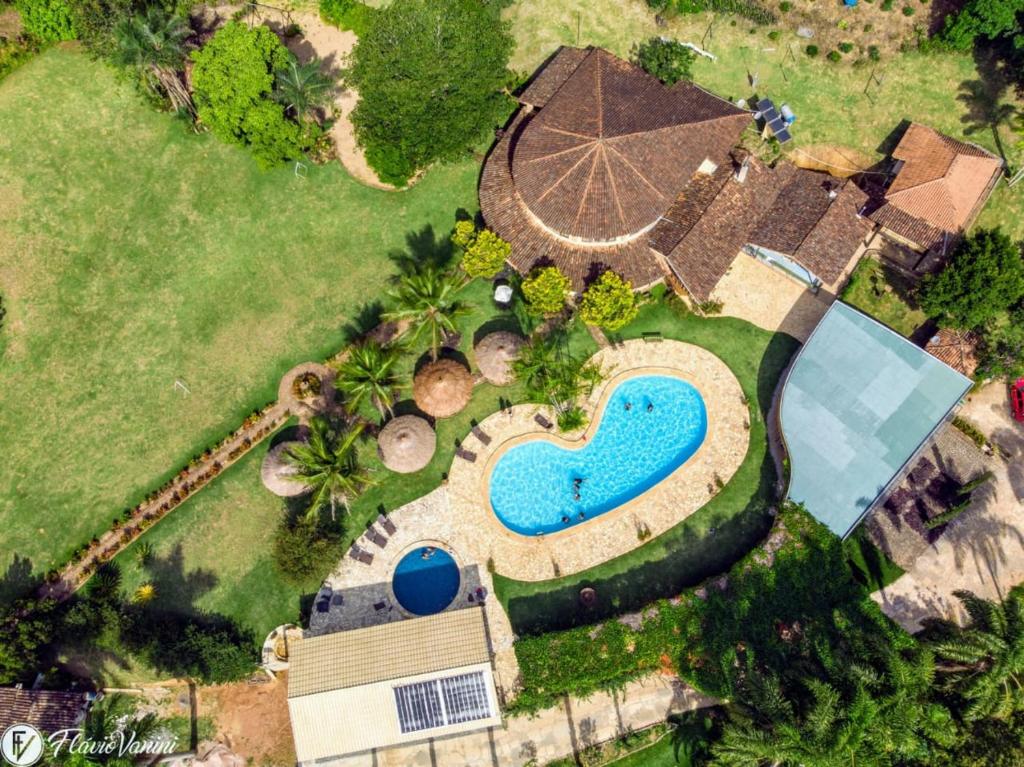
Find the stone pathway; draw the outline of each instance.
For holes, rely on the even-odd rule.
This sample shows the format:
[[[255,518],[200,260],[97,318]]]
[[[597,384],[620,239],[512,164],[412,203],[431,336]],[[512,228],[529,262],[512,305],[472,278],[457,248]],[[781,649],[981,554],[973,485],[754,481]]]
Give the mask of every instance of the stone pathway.
[[[956,521],[937,542],[922,554],[904,576],[872,596],[889,616],[909,631],[919,630],[923,617],[941,617],[962,621],[966,617],[952,591],[966,588],[986,598],[1001,599],[1012,586],[1024,582],[1024,426],[1011,420],[1006,384],[993,382],[971,395],[959,413],[976,425],[1007,453],[1006,459],[992,458],[986,462],[995,476],[965,514]]]
[[[597,693],[586,699],[568,698],[560,706],[542,711],[535,716],[506,719],[504,728],[494,728],[453,738],[432,740],[409,746],[387,749],[327,762],[332,767],[519,767],[542,764],[577,754],[583,749],[659,723],[673,714],[713,705],[717,702],[698,693],[676,678],[655,674],[628,685],[621,691],[614,693]]]

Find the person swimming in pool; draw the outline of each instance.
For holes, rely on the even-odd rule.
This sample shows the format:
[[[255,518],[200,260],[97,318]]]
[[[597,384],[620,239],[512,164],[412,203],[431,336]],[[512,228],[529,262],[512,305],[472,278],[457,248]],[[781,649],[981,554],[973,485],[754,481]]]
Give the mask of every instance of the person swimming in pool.
[[[569,517],[567,515],[563,515],[561,519],[563,524],[567,524],[571,521]]]
[[[578,514],[578,519],[581,520],[581,521],[585,519],[585,513],[582,511],[581,510]]]
[[[627,401],[625,404],[625,410],[630,411],[632,410],[632,403]]]
[[[574,501],[578,502],[581,500],[581,496],[579,492],[575,492],[574,495]]]
[[[648,402],[647,407],[647,409],[646,407],[648,413],[653,412],[654,406],[653,402]]]

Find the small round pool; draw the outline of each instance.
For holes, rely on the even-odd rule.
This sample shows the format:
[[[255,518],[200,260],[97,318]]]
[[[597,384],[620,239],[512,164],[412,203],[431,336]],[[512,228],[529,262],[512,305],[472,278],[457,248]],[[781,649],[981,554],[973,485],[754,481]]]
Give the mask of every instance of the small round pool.
[[[440,612],[450,605],[458,593],[460,582],[459,568],[453,557],[445,550],[432,546],[424,546],[412,550],[400,560],[394,572],[392,585],[396,598],[403,608],[416,615],[430,615]]]

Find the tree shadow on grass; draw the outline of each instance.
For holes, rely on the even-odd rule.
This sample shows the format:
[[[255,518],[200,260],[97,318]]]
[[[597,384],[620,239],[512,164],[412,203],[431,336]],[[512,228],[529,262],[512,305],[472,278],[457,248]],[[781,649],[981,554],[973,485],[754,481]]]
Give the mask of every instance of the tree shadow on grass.
[[[450,266],[454,255],[454,247],[447,235],[436,236],[433,226],[428,224],[419,230],[406,234],[406,249],[393,251],[387,255],[398,271],[398,276],[414,275],[427,268],[443,270]]]

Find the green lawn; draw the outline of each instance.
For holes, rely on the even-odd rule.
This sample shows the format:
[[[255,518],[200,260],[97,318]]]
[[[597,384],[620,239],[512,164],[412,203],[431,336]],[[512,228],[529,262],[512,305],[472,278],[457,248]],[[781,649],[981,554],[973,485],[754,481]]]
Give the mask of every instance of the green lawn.
[[[883,156],[882,148],[902,120],[920,121],[950,135],[998,150],[991,128],[984,118],[984,100],[971,96],[979,78],[977,65],[970,55],[950,54],[922,55],[915,52],[882,59],[874,72],[883,82],[866,89],[872,67],[828,63],[823,54],[813,59],[803,52],[807,42],[781,27],[779,40],[769,40],[767,27],[751,29],[751,23],[725,14],[716,14],[711,34],[706,37],[712,18],[709,14],[679,15],[660,28],[643,0],[517,0],[506,11],[518,43],[512,62],[515,69],[530,74],[559,44],[599,45],[627,57],[634,43],[658,34],[703,45],[718,57],[716,62],[699,56],[694,67],[695,82],[731,100],[752,96],[748,76],[756,76],[758,95],[789,104],[798,116],[789,152],[804,151],[813,156],[821,144],[854,150],[850,156],[871,162]],[[1017,238],[1024,237],[1024,188],[1009,190],[1000,185],[978,222],[981,226],[1000,224]],[[997,129],[1014,165],[1024,163],[1024,152],[1012,150],[1014,139],[1006,125]],[[854,8],[849,11],[854,20],[862,9]],[[1012,97],[1008,93],[998,96],[1005,102]]]
[[[698,512],[664,534],[626,554],[575,575],[548,581],[526,583],[495,575],[496,594],[505,605],[517,634],[537,633],[593,621],[604,616],[638,608],[657,598],[671,596],[713,574],[725,571],[766,533],[769,521],[768,509],[773,501],[776,473],[768,452],[764,418],[778,379],[799,344],[786,334],[774,334],[734,318],[700,318],[673,310],[674,301],[645,305],[637,319],[620,334],[624,338],[636,338],[649,331],[659,331],[666,337],[697,344],[717,354],[737,376],[749,401],[754,404],[747,457],[725,488]],[[593,586],[602,596],[602,609],[583,613],[578,608],[578,591],[585,586]]]
[[[297,175],[292,167],[260,173],[247,152],[189,132],[183,124],[148,107],[106,67],[73,50],[54,47],[0,82],[0,288],[8,313],[2,334],[0,431],[5,456],[0,471],[0,573],[16,553],[30,558],[37,572],[52,568],[205,447],[235,427],[248,412],[274,398],[279,377],[294,364],[335,353],[359,304],[378,298],[393,267],[388,255],[406,247],[406,237],[430,227],[445,238],[458,208],[475,211],[477,164],[470,162],[432,169],[410,192],[384,193],[358,185],[335,163]],[[249,514],[228,515],[230,493],[216,488],[199,504],[218,508],[233,529],[249,525]],[[164,525],[185,532],[189,526],[172,519]],[[189,397],[174,389],[179,379],[191,389]],[[259,503],[250,513],[275,515]],[[192,548],[210,544],[192,535]]]
[[[865,258],[858,264],[841,296],[844,301],[860,309],[905,336],[910,337],[927,322],[927,316],[918,306],[913,295],[914,287],[910,281],[894,269],[872,258]]]

